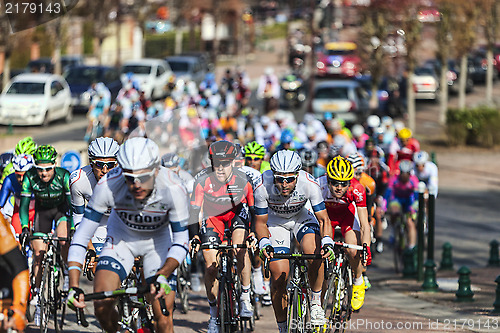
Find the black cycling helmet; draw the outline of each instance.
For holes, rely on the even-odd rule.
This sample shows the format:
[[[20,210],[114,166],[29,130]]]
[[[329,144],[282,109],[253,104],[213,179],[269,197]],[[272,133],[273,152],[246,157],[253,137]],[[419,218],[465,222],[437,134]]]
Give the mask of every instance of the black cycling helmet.
[[[315,166],[318,158],[318,154],[315,150],[305,148],[307,149],[303,149],[300,153],[300,158],[301,156],[303,166],[308,167]]]
[[[211,160],[233,160],[237,156],[238,152],[237,146],[231,142],[225,140],[221,140],[215,142],[210,145],[209,150],[209,155]]]
[[[165,153],[161,158],[161,165],[168,168],[176,167],[179,165],[180,161],[180,160],[179,156],[175,153]]]

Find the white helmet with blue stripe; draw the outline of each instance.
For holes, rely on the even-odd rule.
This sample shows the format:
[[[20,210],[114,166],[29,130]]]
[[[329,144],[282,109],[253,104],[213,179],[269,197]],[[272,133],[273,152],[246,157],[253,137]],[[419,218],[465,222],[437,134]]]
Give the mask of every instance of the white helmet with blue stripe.
[[[160,162],[159,149],[156,143],[150,139],[142,137],[134,137],[125,141],[122,145],[117,155],[117,159],[119,164],[122,169],[135,171],[136,170],[151,169],[159,166]]]
[[[19,172],[23,172],[27,171],[32,168],[33,164],[33,160],[31,155],[27,154],[21,154],[16,156],[15,156],[12,161],[13,167],[15,171]]]
[[[288,150],[280,150],[273,155],[270,161],[270,166],[273,172],[278,173],[295,173],[299,171],[302,167],[302,162],[300,157],[298,153],[294,151]]]
[[[99,158],[107,158],[116,157],[119,150],[119,146],[117,142],[113,139],[108,137],[99,137],[95,139],[95,140],[91,142],[88,148],[88,155],[90,159]]]

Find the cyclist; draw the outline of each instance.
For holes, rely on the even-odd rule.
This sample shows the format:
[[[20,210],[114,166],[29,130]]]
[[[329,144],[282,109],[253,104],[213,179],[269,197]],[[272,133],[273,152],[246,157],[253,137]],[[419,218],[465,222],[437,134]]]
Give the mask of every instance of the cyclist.
[[[303,170],[307,172],[312,175],[315,179],[319,179],[318,178],[326,173],[326,169],[317,163],[318,158],[318,154],[315,150],[306,148],[300,151],[300,155],[303,165]]]
[[[357,245],[364,244],[371,244],[370,233],[370,229],[368,221],[368,214],[366,206],[366,194],[365,187],[358,182],[354,177],[354,169],[349,161],[345,158],[340,156],[336,156],[327,164],[327,174],[319,179],[322,193],[328,214],[332,227],[340,226],[342,235],[346,243]],[[350,264],[353,270],[354,277],[353,286],[353,292],[351,303],[353,310],[359,310],[362,306],[364,302],[365,290],[365,284],[362,273],[363,271],[363,264],[367,266],[371,264],[371,256],[370,247],[367,246],[368,253],[366,262],[362,262],[360,253],[356,250],[348,249],[347,253]]]
[[[194,177],[188,172],[184,170],[180,167],[180,158],[177,154],[173,153],[166,153],[161,158],[161,165],[175,172],[179,177],[182,181],[188,192],[188,195],[192,193],[194,185]]]
[[[385,197],[388,203],[388,207],[389,217],[391,225],[395,225],[395,219],[399,217],[402,214],[409,213],[406,223],[408,235],[408,248],[411,249],[415,248],[417,238],[415,222],[417,209],[418,209],[418,188],[419,180],[412,172],[414,167],[412,161],[404,160],[399,163],[399,174],[392,176],[389,182],[388,188],[386,192]]]
[[[424,182],[426,186],[429,191],[429,194],[433,195],[437,198],[438,188],[438,169],[435,163],[428,160],[429,157],[427,152],[423,151],[419,151],[413,155],[413,160],[415,164],[415,174],[419,181]]]
[[[6,177],[0,191],[0,207],[5,207],[10,196],[13,195],[15,199],[15,203],[13,209],[13,213],[11,216],[11,224],[14,229],[15,234],[17,238],[21,232],[21,225],[19,217],[19,208],[21,196],[21,185],[23,181],[24,175],[33,165],[33,160],[31,155],[21,154],[14,157],[12,162],[15,172]],[[30,222],[33,222],[35,213],[34,208],[34,202],[32,199],[30,203],[29,218]]]
[[[390,168],[392,174],[397,173],[398,166],[398,162],[404,160],[410,160],[411,162],[414,153],[420,151],[420,143],[414,138],[411,130],[405,127],[398,131],[398,139],[397,144],[391,145],[391,146],[387,163]]]
[[[71,213],[71,199],[69,185],[69,171],[56,166],[57,151],[50,145],[41,145],[33,153],[34,167],[27,171],[23,180],[19,213],[21,222],[22,230],[20,237],[22,248],[26,244],[30,234],[29,223],[29,204],[33,195],[35,200],[35,213],[33,231],[34,235],[49,234],[52,230],[52,222],[55,221],[56,236],[64,238],[68,236],[68,228],[74,229]],[[33,274],[35,278],[32,301],[35,302],[41,281],[41,274],[40,265],[47,246],[40,238],[31,242],[34,253],[33,268]],[[66,261],[70,242],[60,241],[62,258]],[[39,326],[40,310],[38,303],[35,310],[35,324]]]
[[[160,291],[152,287],[152,292],[158,291],[152,304],[157,332],[173,332],[173,306],[175,298],[175,270],[187,255],[188,235],[186,224],[188,217],[188,205],[187,194],[179,179],[172,171],[160,166],[159,148],[152,140],[141,137],[136,137],[125,141],[118,151],[117,158],[120,168],[114,168],[103,177],[94,188],[92,196],[86,208],[82,224],[93,224],[96,229],[109,207],[113,207],[107,223],[108,236],[98,261],[94,285],[94,292],[115,290],[131,271],[136,256],[143,256],[143,272],[147,283],[160,283]],[[94,302],[95,314],[105,332],[115,332],[119,331],[118,316],[114,299],[106,299]],[[67,298],[73,298],[71,303],[78,308],[85,307],[82,289],[72,287]],[[158,299],[164,297],[169,316],[162,315]]]
[[[270,165],[269,162],[264,160],[264,157],[266,153],[266,150],[264,146],[260,144],[255,141],[253,141],[246,144],[244,148],[245,150],[245,165],[249,166],[261,173],[265,171],[270,169]]]
[[[32,137],[28,136],[20,140],[16,145],[14,152],[14,156],[22,154],[27,154],[32,155],[37,147],[36,143],[33,141]],[[12,161],[4,167],[0,181],[0,184],[2,184],[5,178],[9,175],[14,172]]]
[[[240,244],[244,242],[248,235],[254,203],[253,191],[252,186],[246,174],[241,170],[233,167],[234,160],[237,155],[237,146],[229,141],[221,140],[211,144],[209,148],[211,167],[202,170],[195,176],[195,185],[191,200],[190,225],[201,225],[199,237],[202,243],[215,243],[220,244],[227,241],[225,229],[230,228],[232,244]],[[210,318],[208,324],[208,333],[218,332],[217,319],[217,301],[216,297],[218,288],[217,273],[217,250],[208,249],[203,251],[205,262],[205,286],[210,309]],[[250,261],[247,249],[239,249],[237,253],[238,273],[241,277],[242,293],[240,298],[241,308],[239,313],[241,317],[248,318],[253,316],[253,308],[250,297],[251,271]],[[203,213],[200,222],[200,213],[201,209]]]
[[[111,96],[107,87],[100,83],[96,84],[96,95],[92,98],[91,105],[87,114],[87,117],[89,121],[85,134],[84,141],[89,141],[92,129],[94,125],[94,121],[97,120],[101,121],[101,126],[104,126],[105,120],[108,115],[111,104]]]
[[[70,182],[71,198],[73,210],[73,219],[76,229],[69,251],[68,257],[69,283],[69,287],[78,287],[80,274],[85,258],[87,247],[92,250],[95,255],[99,255],[104,244],[107,234],[106,224],[111,210],[109,209],[101,220],[99,225],[96,230],[93,223],[81,224],[84,215],[85,205],[92,196],[95,187],[98,181],[117,165],[116,155],[119,149],[118,143],[111,138],[99,137],[90,143],[88,150],[88,155],[90,164],[74,171],[70,176]]]
[[[273,252],[282,253],[290,253],[291,239],[292,234],[300,245],[303,252],[307,254],[322,254],[325,258],[333,254],[332,243],[332,231],[319,185],[311,175],[302,170],[302,163],[297,151],[283,150],[274,154],[270,160],[271,170],[264,172],[261,182],[255,190],[256,209],[256,232],[258,236],[261,257],[272,258]],[[289,262],[282,260],[272,260],[270,264],[271,278],[271,292],[276,321],[280,332],[286,332],[287,311],[286,288],[289,271]],[[324,325],[325,317],[321,304],[321,291],[324,278],[324,272],[321,260],[314,260],[309,263],[308,273],[312,291],[311,308],[311,324],[316,325]],[[309,200],[314,213],[310,212],[305,206]]]
[[[29,273],[26,259],[21,252],[15,239],[11,233],[9,224],[0,213],[0,305],[0,309],[4,316],[4,320],[0,324],[0,332],[7,332],[8,329],[13,329],[20,333],[24,332],[26,324],[25,316],[29,291]],[[8,313],[9,309],[13,311],[12,317],[8,319]]]

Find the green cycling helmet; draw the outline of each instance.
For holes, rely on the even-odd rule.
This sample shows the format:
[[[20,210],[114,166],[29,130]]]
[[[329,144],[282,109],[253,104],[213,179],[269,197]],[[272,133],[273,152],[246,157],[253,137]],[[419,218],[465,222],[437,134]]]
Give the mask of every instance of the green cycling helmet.
[[[263,145],[260,144],[255,141],[254,141],[247,143],[244,148],[245,150],[245,155],[249,155],[264,156],[266,152],[266,151]]]
[[[53,146],[49,145],[43,145],[39,147],[38,147],[34,153],[33,156],[35,163],[35,164],[50,163],[54,164],[56,160],[57,156],[57,152]]]
[[[36,143],[34,142],[32,137],[28,136],[20,140],[17,144],[15,148],[15,155],[19,155],[24,154],[33,155],[37,147]]]

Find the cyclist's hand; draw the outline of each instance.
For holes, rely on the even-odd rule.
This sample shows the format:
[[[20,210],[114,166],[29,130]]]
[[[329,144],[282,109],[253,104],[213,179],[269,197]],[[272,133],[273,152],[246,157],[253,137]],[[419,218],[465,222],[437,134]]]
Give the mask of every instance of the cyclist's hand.
[[[86,306],[84,300],[84,294],[83,290],[77,287],[71,287],[69,290],[67,299],[67,303],[68,307],[74,311],[75,311],[80,308],[84,308]]]
[[[274,248],[270,245],[268,245],[261,249],[259,255],[262,260],[269,259],[273,258],[274,254]]]
[[[321,254],[323,258],[327,259],[331,262],[335,260],[334,247],[330,244],[326,244],[322,247],[321,252]]]
[[[172,290],[168,282],[166,277],[163,275],[157,275],[155,283],[151,284],[151,293],[155,295],[155,299],[158,299],[164,295],[168,295]]]
[[[8,309],[4,309],[0,316],[4,318],[0,322],[0,332],[8,332],[9,329],[11,329],[15,332],[24,332],[27,322],[25,316],[25,309],[19,305],[13,305]]]
[[[201,241],[198,235],[195,235],[191,240],[189,243],[189,252],[191,256],[191,258],[194,258],[194,255],[199,251],[201,243]]]
[[[24,227],[22,230],[22,232],[19,237],[20,243],[22,248],[24,249],[28,244],[30,233],[30,231],[28,227]]]
[[[254,233],[252,232],[250,232],[250,233],[246,239],[247,246],[253,250],[255,250],[257,245],[257,240]]]
[[[372,259],[371,249],[370,246],[366,246],[366,260],[364,264],[366,266],[367,266],[371,265]],[[366,243],[362,244],[365,245],[366,245]]]

